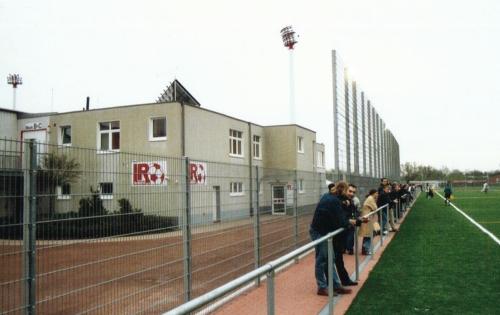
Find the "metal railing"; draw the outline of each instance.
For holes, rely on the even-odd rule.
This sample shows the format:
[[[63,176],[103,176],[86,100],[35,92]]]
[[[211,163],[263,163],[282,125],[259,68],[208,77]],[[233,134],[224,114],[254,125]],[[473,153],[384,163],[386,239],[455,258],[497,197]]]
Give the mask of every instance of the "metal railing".
[[[323,242],[327,241],[328,251],[328,291],[329,295],[328,299],[329,311],[333,315],[333,283],[334,261],[333,248],[332,241],[333,237],[343,232],[345,228],[340,228],[285,255],[228,283],[213,290],[174,309],[164,314],[167,315],[173,315],[188,314],[192,312],[241,287],[266,275],[267,287],[267,314],[275,314],[275,305],[274,278],[276,269],[290,262]],[[358,257],[359,253],[357,249],[358,245],[356,236],[355,241],[356,269],[356,282],[359,278],[359,270]],[[361,219],[368,218],[378,213],[384,209],[389,209],[387,204],[359,218]],[[358,227],[356,225],[355,232],[357,236]],[[383,236],[381,234],[381,246]]]
[[[241,287],[254,281],[259,282],[262,277],[266,276],[267,286],[267,314],[271,315],[275,314],[275,274],[277,269],[311,250],[316,246],[326,241],[328,249],[328,310],[330,314],[333,314],[334,305],[333,282],[334,262],[333,246],[332,241],[333,237],[339,234],[346,229],[340,228],[314,241],[308,243],[299,248],[268,263],[263,266],[245,274],[240,277],[175,308],[163,314],[166,315],[175,315],[188,314],[195,311],[236,290]],[[359,260],[358,239],[357,235],[359,226],[355,226],[355,280],[359,281]],[[386,204],[367,214],[358,218],[361,219],[367,219],[384,211],[390,211],[389,204]],[[401,197],[402,202],[397,203],[405,207],[409,205],[406,194]],[[383,246],[384,234],[380,232],[380,246]],[[373,255],[373,250],[370,256],[370,259]],[[372,234],[372,245],[373,243],[373,232]],[[379,219],[381,223],[381,215]],[[381,232],[383,228],[381,224]]]

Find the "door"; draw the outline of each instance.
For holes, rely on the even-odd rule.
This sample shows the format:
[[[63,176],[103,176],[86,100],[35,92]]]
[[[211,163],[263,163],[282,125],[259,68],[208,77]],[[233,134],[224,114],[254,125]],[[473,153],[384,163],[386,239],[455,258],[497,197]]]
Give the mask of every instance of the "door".
[[[273,215],[278,214],[278,215],[287,213],[286,212],[286,207],[285,190],[285,186],[281,185],[273,185],[272,188],[272,213]]]
[[[212,211],[213,222],[218,222],[220,221],[221,213],[221,201],[220,190],[220,186],[213,186],[213,213]]]

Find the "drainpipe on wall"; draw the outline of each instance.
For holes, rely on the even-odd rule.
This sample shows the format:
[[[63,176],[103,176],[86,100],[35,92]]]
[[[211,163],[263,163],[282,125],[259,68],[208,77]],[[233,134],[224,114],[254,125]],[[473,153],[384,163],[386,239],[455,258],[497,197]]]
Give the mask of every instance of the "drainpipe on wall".
[[[252,175],[253,169],[253,163],[252,142],[252,131],[251,124],[252,123],[248,122],[248,142],[249,142],[248,146],[249,150],[248,149],[249,155],[248,153],[249,163],[249,179],[250,177],[249,184],[249,197],[250,195],[249,202],[250,206],[249,210],[249,214],[251,218],[254,214],[253,207],[253,179]]]

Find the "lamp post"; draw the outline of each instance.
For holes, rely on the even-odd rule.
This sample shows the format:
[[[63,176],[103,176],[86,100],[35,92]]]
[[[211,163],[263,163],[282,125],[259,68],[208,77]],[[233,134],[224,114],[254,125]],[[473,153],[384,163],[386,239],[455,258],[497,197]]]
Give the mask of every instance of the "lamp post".
[[[292,26],[286,26],[280,31],[284,46],[289,49],[289,91],[290,95],[289,96],[290,118],[290,123],[294,124],[296,123],[295,118],[295,105],[294,84],[293,53],[294,47],[297,42],[295,38],[295,33],[292,28]]]
[[[9,74],[7,77],[7,83],[13,86],[13,108],[15,111],[16,107],[16,92],[17,86],[22,84],[22,79],[20,75],[18,74]]]

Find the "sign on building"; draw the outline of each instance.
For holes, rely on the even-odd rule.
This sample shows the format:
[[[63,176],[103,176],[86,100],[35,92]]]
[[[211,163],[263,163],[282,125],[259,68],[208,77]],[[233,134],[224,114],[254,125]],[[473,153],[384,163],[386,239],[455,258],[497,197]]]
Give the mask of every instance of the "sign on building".
[[[132,162],[132,186],[166,186],[168,181],[167,172],[167,161],[156,161],[154,162]]]
[[[190,182],[191,184],[202,185],[207,185],[207,164],[202,162],[198,162],[192,161],[194,162],[190,162]]]

